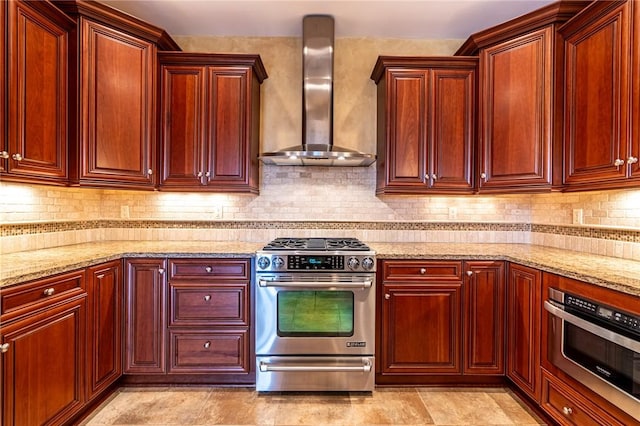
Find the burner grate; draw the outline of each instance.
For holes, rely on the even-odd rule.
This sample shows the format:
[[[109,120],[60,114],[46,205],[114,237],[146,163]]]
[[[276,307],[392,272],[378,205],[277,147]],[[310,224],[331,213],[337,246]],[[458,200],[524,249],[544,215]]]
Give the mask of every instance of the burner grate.
[[[355,238],[277,238],[266,245],[263,250],[314,250],[318,251],[325,250],[340,250],[363,251],[370,250],[367,245]]]

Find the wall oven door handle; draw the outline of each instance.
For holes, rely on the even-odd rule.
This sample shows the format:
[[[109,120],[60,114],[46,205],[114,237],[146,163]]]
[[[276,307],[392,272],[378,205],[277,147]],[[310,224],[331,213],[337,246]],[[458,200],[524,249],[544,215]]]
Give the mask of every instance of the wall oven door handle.
[[[261,372],[364,372],[366,373],[371,371],[372,367],[371,362],[366,361],[360,366],[328,366],[310,365],[306,366],[302,365],[272,365],[261,361],[259,368]]]
[[[550,301],[545,301],[544,306],[547,311],[553,315],[576,326],[604,339],[626,348],[636,353],[640,353],[640,342],[614,332],[608,329],[599,326],[589,321],[585,320],[566,311],[561,307]]]
[[[360,289],[371,288],[373,281],[371,280],[366,280],[354,282],[350,281],[308,281],[310,282],[302,281],[283,281],[259,279],[258,283],[260,287],[275,287],[298,288],[327,288],[350,289]]]

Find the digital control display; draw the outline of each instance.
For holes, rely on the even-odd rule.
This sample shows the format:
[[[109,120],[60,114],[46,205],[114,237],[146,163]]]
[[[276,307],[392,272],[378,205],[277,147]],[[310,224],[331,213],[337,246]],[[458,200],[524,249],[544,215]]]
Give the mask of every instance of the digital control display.
[[[344,270],[344,256],[328,255],[290,255],[287,260],[289,270]]]

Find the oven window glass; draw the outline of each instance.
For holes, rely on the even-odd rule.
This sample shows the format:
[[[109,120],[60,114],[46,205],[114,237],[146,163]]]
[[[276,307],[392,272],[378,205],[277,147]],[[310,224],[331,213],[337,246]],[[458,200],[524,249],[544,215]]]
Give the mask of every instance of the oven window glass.
[[[589,332],[572,324],[564,322],[564,338],[563,351],[565,356],[616,386],[637,398],[640,398],[640,354],[623,347]]]
[[[277,295],[277,316],[278,336],[285,337],[348,337],[353,335],[354,329],[354,296],[352,291],[279,291]]]

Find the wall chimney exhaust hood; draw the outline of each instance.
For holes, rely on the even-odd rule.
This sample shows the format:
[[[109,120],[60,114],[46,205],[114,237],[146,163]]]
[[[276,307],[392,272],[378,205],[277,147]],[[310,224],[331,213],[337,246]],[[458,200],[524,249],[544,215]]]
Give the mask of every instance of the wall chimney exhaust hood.
[[[334,43],[334,20],[332,16],[326,15],[308,15],[303,18],[303,136],[302,144],[273,152],[263,153],[259,158],[264,164],[311,166],[358,166],[365,167],[371,165],[375,160],[375,155],[367,154],[333,145],[333,65]]]

